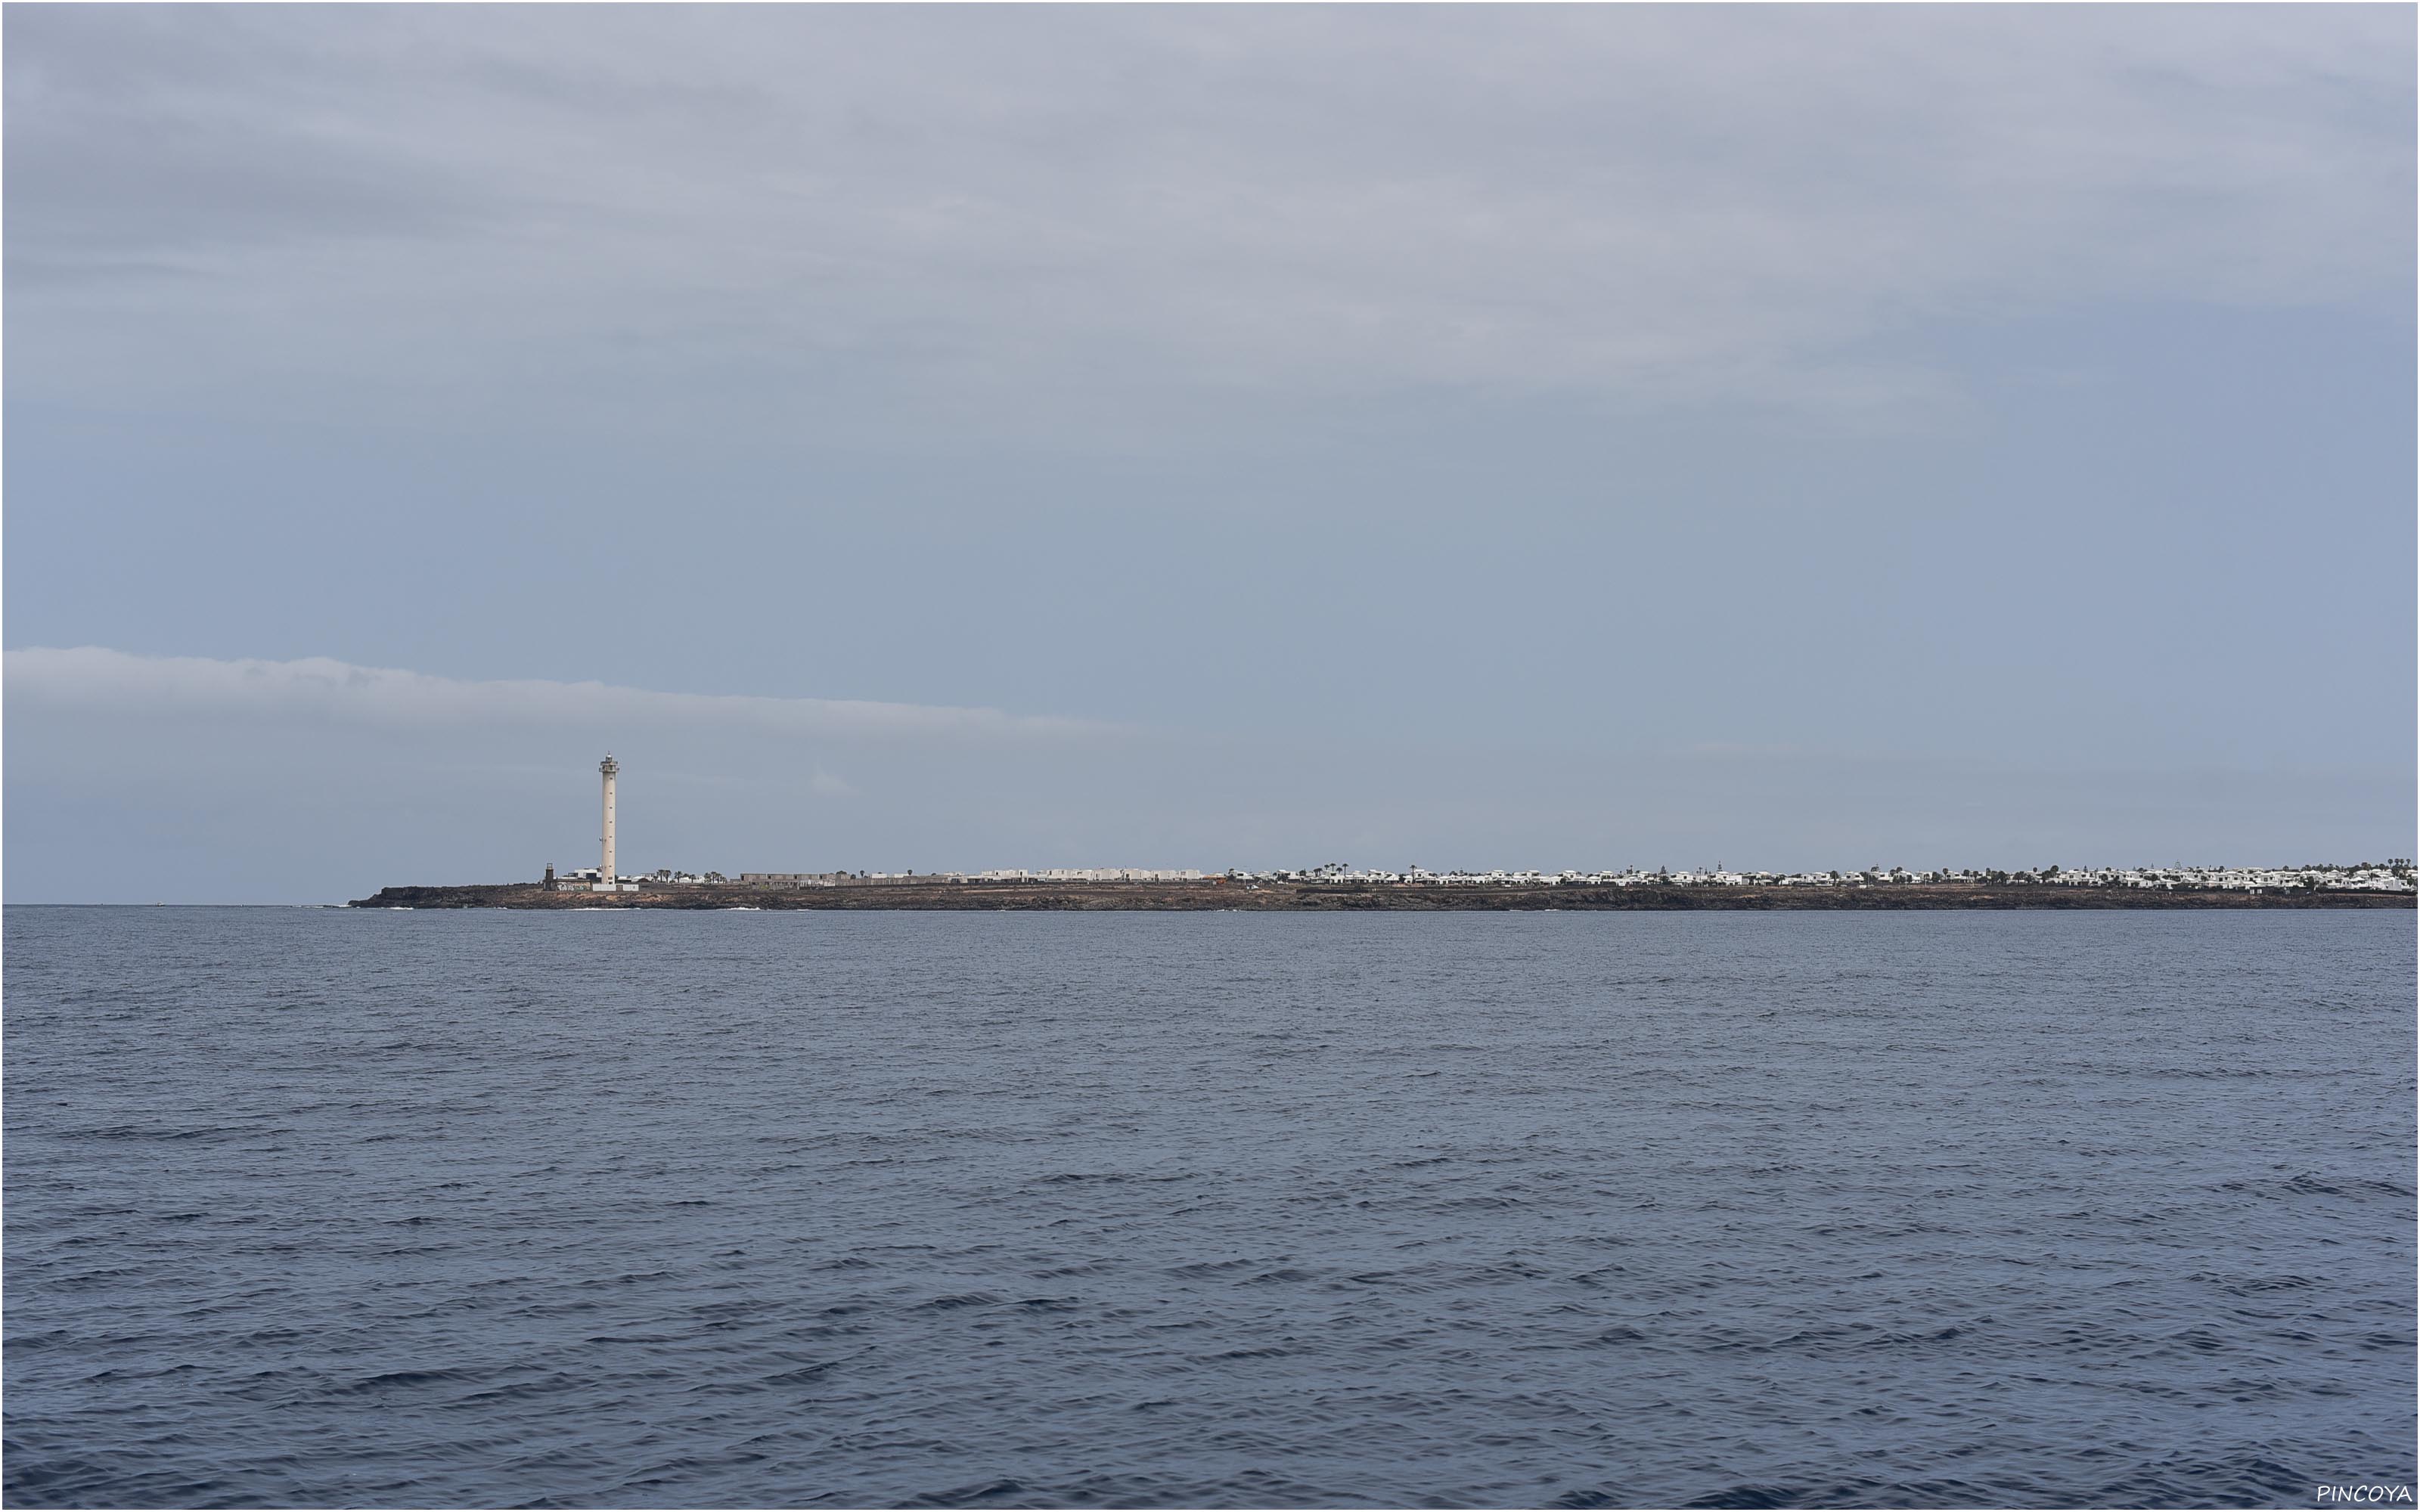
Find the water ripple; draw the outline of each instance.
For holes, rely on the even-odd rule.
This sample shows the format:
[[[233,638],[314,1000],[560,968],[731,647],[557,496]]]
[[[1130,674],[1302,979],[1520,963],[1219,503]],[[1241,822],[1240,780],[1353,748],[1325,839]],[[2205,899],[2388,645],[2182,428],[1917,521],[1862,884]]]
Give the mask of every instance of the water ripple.
[[[607,937],[541,914],[8,909],[6,1497],[14,1505],[1624,1505],[2309,1504],[2317,1483],[2414,1479],[2413,935],[2399,916],[2368,913],[1924,916],[632,915]]]

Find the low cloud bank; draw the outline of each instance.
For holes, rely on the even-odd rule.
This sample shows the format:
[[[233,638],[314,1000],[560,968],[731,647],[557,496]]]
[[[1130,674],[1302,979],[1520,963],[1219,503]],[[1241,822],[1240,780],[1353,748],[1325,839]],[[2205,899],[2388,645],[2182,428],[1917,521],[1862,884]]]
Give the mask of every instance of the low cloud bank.
[[[1044,741],[1111,733],[1117,726],[1082,720],[1009,714],[994,709],[855,701],[669,693],[604,684],[522,680],[466,681],[400,670],[362,667],[321,656],[287,661],[147,656],[86,645],[73,649],[28,648],[5,653],[6,684],[10,700],[85,713],[152,715],[232,714],[260,719],[297,718],[382,727],[507,726],[582,729],[617,724],[690,726],[794,734],[965,736]]]

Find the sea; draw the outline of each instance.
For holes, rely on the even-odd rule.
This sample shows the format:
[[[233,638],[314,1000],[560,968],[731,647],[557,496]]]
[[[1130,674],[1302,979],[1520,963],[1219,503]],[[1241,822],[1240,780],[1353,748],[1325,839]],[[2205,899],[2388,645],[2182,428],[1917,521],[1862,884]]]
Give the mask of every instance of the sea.
[[[2397,911],[1670,914],[485,912],[8,907],[5,918],[5,1499],[10,1506],[1226,1506],[2315,1505],[2323,1489],[2415,1480],[2414,916]]]

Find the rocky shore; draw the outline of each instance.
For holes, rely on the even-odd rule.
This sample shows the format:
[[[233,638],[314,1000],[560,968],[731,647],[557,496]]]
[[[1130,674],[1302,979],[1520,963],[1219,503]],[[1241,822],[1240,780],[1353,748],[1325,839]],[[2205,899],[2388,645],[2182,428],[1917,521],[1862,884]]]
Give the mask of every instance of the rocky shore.
[[[939,881],[790,889],[706,885],[648,887],[624,894],[549,889],[536,883],[389,887],[349,904],[364,908],[894,910],[1203,911],[1789,911],[2367,908],[2413,909],[2413,894],[2344,890],[2178,890],[1963,882],[1837,887],[1636,886],[1449,887],[1427,885],[1252,885],[1218,881],[1146,884]]]

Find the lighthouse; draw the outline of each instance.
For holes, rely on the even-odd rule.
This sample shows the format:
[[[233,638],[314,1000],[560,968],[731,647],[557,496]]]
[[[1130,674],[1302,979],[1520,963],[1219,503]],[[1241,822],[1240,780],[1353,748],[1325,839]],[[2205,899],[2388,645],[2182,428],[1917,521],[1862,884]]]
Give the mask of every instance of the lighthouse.
[[[615,881],[615,783],[619,764],[609,752],[600,764],[602,786],[602,854],[599,873],[599,890],[611,890]]]

